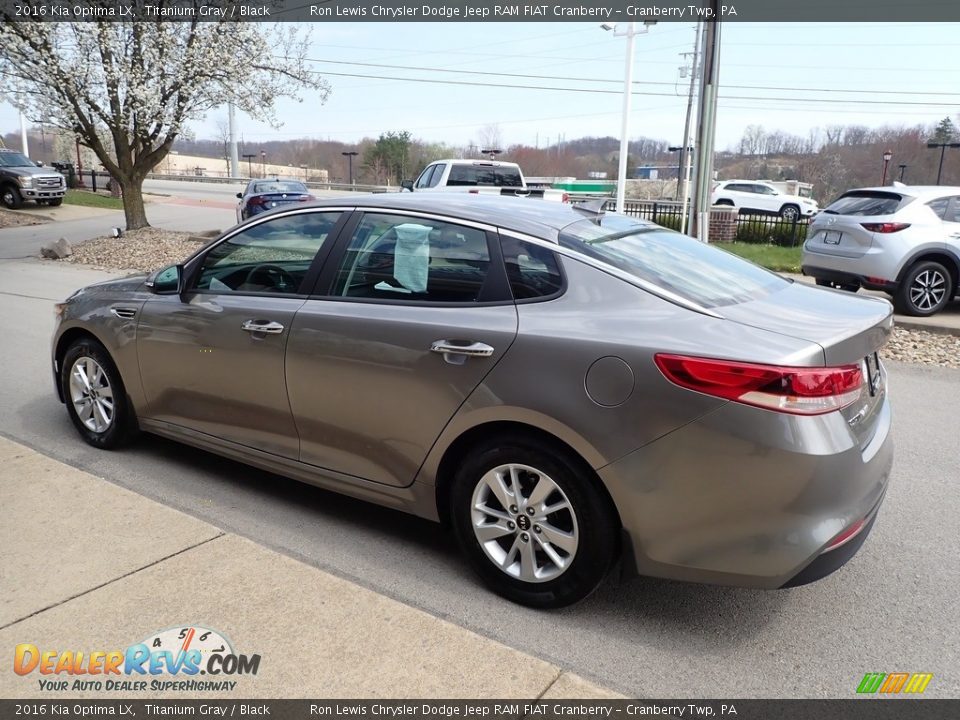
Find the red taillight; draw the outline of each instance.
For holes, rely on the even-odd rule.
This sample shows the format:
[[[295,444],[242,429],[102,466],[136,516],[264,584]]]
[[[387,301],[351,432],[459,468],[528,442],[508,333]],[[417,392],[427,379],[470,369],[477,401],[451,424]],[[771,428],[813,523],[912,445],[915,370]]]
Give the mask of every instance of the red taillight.
[[[247,201],[247,206],[260,206],[265,205],[265,199],[260,196],[251,196]]]
[[[859,534],[866,524],[867,520],[864,518],[854,523],[847,528],[832,539],[823,552],[831,551],[838,548],[851,540]]]
[[[570,201],[570,197],[568,193],[564,192],[562,196],[562,203],[569,203]]]
[[[316,198],[313,196],[308,194],[308,195],[301,196],[299,199],[300,202],[307,202],[314,201]]]
[[[910,223],[861,223],[862,227],[871,232],[882,233],[886,234],[898,232],[910,227]]]
[[[775,411],[803,415],[823,414],[844,408],[855,402],[862,393],[863,375],[859,364],[825,368],[787,367],[704,358],[659,354],[655,356],[655,363],[667,379],[679,386],[709,395]]]

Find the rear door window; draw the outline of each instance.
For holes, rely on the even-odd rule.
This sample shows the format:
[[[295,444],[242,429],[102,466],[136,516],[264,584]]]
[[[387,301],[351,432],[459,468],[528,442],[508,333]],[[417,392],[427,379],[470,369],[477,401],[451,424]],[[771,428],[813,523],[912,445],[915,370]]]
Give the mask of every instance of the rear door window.
[[[544,247],[501,234],[501,246],[508,279],[514,299],[520,301],[525,300],[529,301],[556,297],[563,288],[563,278],[555,253]]]
[[[864,216],[891,215],[911,201],[911,200],[895,192],[866,190],[864,191],[853,191],[846,193],[825,208],[824,212],[828,214]]]

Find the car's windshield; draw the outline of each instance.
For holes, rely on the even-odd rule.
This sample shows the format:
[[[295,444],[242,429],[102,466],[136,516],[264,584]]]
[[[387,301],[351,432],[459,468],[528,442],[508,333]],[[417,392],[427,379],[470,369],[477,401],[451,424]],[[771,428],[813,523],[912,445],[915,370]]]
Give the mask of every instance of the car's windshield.
[[[253,188],[251,194],[280,193],[299,193],[306,194],[308,191],[305,185],[301,183],[293,181],[271,181],[256,183]]]
[[[866,190],[868,191],[853,191],[846,193],[829,205],[823,212],[829,214],[863,216],[873,216],[894,214],[901,207],[909,202],[900,194],[892,192]]]
[[[35,163],[31,161],[23,154],[14,152],[0,152],[0,166],[9,167],[36,167]]]
[[[559,236],[559,244],[601,261],[704,307],[715,307],[750,301],[786,285],[787,281],[732,254],[705,244],[685,235],[616,215],[606,215],[596,219],[587,219],[573,223],[562,230]]]

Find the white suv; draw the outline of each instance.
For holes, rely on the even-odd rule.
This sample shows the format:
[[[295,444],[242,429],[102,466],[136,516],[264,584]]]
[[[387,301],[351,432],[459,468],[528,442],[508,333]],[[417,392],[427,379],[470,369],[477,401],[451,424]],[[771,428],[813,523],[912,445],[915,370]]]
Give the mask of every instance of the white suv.
[[[813,199],[784,193],[772,185],[761,181],[729,180],[718,183],[712,194],[712,204],[732,206],[741,209],[777,214],[784,220],[793,221],[803,217],[808,217],[818,212],[818,205]]]
[[[957,293],[960,277],[960,187],[938,186],[908,186],[896,184],[892,186],[850,190],[827,207],[810,224],[802,255],[802,272],[816,279],[817,284],[855,291],[861,287],[885,291],[892,296],[898,312],[915,316],[929,316],[941,310]]]

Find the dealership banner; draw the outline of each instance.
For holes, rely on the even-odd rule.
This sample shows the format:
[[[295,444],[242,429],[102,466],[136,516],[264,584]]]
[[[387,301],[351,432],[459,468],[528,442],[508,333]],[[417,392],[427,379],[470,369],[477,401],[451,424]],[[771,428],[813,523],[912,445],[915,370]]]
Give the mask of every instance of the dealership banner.
[[[960,21],[960,3],[955,0],[848,0],[721,0],[657,0],[653,2],[632,2],[628,0],[566,0],[544,3],[511,3],[491,0],[0,0],[0,16],[41,21],[180,21],[365,22],[623,22],[691,22],[701,20],[717,20],[735,22],[873,22]]]
[[[243,700],[0,700],[0,718],[61,718],[67,720],[114,717],[125,718],[197,717],[202,718],[270,718],[282,720],[307,720],[311,718],[357,718],[363,720],[394,720],[409,718],[440,720],[480,718],[503,719],[583,720],[665,718],[735,718],[739,720],[918,720],[937,720],[960,717],[960,700],[898,700],[876,699],[844,700],[624,700],[620,701],[582,700],[539,700],[263,700],[259,699]]]

